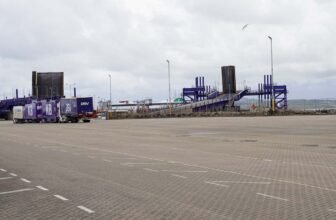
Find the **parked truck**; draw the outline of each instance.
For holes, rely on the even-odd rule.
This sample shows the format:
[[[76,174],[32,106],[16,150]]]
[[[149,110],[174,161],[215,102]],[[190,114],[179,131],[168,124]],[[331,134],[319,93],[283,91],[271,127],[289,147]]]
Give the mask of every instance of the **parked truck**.
[[[83,98],[66,98],[60,99],[59,108],[60,122],[63,122],[68,123],[66,122],[76,123],[80,121],[86,122],[90,122],[90,116],[93,112],[93,101],[92,97],[87,97]]]
[[[24,121],[24,106],[14,106],[13,109],[13,123],[24,123],[25,119]]]
[[[77,123],[80,121],[85,122],[90,122],[90,119],[94,117],[93,101],[92,97],[87,97],[83,98],[64,98],[57,100],[34,100],[30,103],[23,106],[13,106],[13,119],[14,123],[41,123],[39,122],[48,123],[66,122]]]

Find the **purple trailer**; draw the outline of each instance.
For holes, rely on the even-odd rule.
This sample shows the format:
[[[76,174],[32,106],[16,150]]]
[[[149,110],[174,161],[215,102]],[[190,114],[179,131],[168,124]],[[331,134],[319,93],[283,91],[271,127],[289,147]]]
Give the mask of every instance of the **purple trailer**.
[[[52,101],[43,100],[41,101],[34,101],[30,104],[26,104],[24,108],[24,120],[27,122],[56,122],[58,121],[57,112],[57,106],[56,101],[50,100]]]
[[[30,103],[32,104],[26,104],[24,107],[24,120],[28,122],[37,122],[37,103],[35,102]]]
[[[57,112],[57,106],[56,101],[51,100],[49,101],[44,100],[40,102],[41,109],[40,113],[40,119],[44,122],[56,122],[58,121]]]

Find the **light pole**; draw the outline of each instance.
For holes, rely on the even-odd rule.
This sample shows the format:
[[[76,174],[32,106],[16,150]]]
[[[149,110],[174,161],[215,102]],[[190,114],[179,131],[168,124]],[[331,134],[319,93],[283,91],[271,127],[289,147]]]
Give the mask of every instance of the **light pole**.
[[[110,108],[112,104],[112,98],[111,85],[111,74],[107,75],[109,76],[109,80],[110,90]],[[108,109],[110,109],[109,106]]]
[[[272,110],[274,113],[275,107],[275,101],[274,86],[274,81],[273,66],[273,40],[271,36],[268,36],[269,40],[270,38],[271,50],[271,71],[272,81],[271,79],[272,89],[271,87],[272,91],[272,98],[271,103],[272,101],[271,105],[272,103]]]
[[[169,109],[171,115],[171,88],[170,73],[170,61],[168,60],[166,60],[168,64],[168,73],[169,87],[169,101],[168,99],[169,103]]]
[[[66,83],[66,86],[69,91],[69,98],[73,97],[72,96],[71,91],[71,83]]]

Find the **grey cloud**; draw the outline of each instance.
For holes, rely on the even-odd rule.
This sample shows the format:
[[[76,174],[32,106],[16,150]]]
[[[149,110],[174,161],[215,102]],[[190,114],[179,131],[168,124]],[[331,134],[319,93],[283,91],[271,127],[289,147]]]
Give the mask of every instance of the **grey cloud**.
[[[334,22],[335,3],[331,1],[296,0],[292,1],[225,1],[213,0],[207,1],[195,0],[179,1],[147,0],[141,1],[131,0],[95,1],[91,0],[77,1],[72,0],[46,1],[39,0],[27,1],[1,0],[0,5],[0,27],[3,31],[0,37],[0,98],[5,93],[9,95],[14,87],[30,89],[31,70],[46,71],[65,71],[66,81],[77,85],[80,94],[108,97],[108,73],[113,75],[113,98],[118,99],[133,99],[151,97],[157,100],[167,99],[167,66],[166,59],[170,59],[172,64],[172,73],[173,91],[180,92],[183,86],[191,86],[196,75],[205,75],[207,83],[213,85],[220,82],[220,65],[236,65],[238,82],[246,81],[251,86],[255,86],[270,69],[269,52],[269,41],[266,36],[270,33],[274,39],[274,54],[276,78],[282,83],[287,83],[296,87],[295,93],[291,93],[289,97],[300,98],[307,94],[303,92],[305,87],[320,88],[316,86],[328,80],[329,85],[336,85],[335,80],[332,76],[336,66],[336,51],[333,40],[336,33]],[[252,23],[244,32],[240,29],[245,23]],[[325,97],[325,90],[315,91],[321,97]],[[291,81],[301,81],[292,85]]]

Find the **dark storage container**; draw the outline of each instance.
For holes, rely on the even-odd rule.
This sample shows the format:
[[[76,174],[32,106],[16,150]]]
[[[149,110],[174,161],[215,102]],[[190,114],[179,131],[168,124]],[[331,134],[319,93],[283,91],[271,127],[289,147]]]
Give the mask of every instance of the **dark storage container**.
[[[94,109],[93,108],[93,98],[91,97],[84,97],[82,98],[77,98],[77,107],[78,113],[82,114],[87,113],[92,113]]]
[[[236,83],[235,70],[235,66],[223,66],[222,69],[222,80],[223,90],[224,94],[229,94],[236,93]]]

